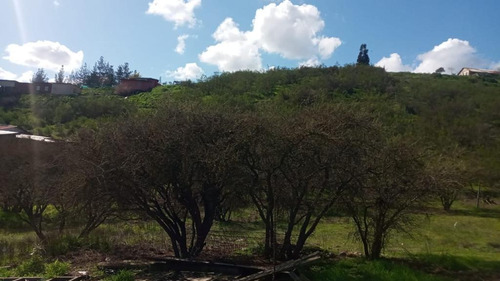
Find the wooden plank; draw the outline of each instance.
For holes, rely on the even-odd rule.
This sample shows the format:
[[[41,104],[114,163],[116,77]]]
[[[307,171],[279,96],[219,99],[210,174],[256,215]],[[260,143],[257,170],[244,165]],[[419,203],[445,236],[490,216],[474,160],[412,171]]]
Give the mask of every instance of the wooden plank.
[[[137,263],[132,262],[99,263],[97,268],[104,269],[120,270],[125,269],[147,269],[151,271],[166,271],[170,270],[181,271],[206,272],[214,272],[239,276],[251,274],[262,271],[261,268],[231,264],[206,261],[190,260],[175,258],[159,258],[154,261]]]
[[[280,264],[272,268],[250,275],[236,279],[236,281],[251,281],[258,280],[265,277],[278,273],[285,271],[292,271],[298,266],[304,265],[312,262],[317,260],[321,258],[318,251],[309,255],[303,257],[299,259],[286,262]]]

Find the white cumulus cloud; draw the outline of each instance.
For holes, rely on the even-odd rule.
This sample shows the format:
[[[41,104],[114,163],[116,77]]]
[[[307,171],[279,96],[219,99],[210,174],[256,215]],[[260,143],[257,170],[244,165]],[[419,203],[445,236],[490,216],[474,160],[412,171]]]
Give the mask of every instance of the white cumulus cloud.
[[[406,71],[410,71],[418,73],[432,73],[441,67],[445,68],[445,73],[450,74],[457,74],[463,67],[484,68],[494,68],[495,64],[493,62],[489,62],[478,55],[475,48],[471,46],[468,41],[455,38],[451,38],[435,46],[430,51],[417,55],[416,62],[413,67],[403,64],[400,55],[396,53],[391,54],[389,58],[385,57],[375,64],[376,66],[385,67],[387,71],[395,72]]]
[[[393,53],[388,57],[384,57],[378,62],[374,65],[380,67],[385,68],[386,71],[391,72],[408,72],[412,71],[412,67],[408,65],[404,65],[401,58],[399,54],[395,53]]]
[[[341,43],[340,39],[319,37],[318,33],[323,29],[325,24],[320,15],[319,11],[315,6],[303,4],[304,5],[294,5],[289,0],[285,0],[279,4],[272,3],[256,11],[255,17],[253,20],[253,34],[258,40],[262,49],[270,53],[276,53],[287,59],[308,59],[313,57],[319,53],[324,58],[329,57],[333,52]]]
[[[0,79],[10,80],[14,80],[20,82],[30,82],[33,76],[34,72],[32,71],[27,71],[23,73],[19,76],[16,74],[6,70],[0,67]]]
[[[13,63],[20,65],[38,68],[43,68],[49,70],[58,71],[63,64],[66,71],[70,71],[79,68],[82,64],[84,55],[83,51],[73,52],[67,47],[58,42],[48,41],[37,41],[35,42],[29,42],[22,45],[12,44],[8,45],[5,50],[8,55],[3,57],[3,58]]]
[[[0,79],[11,80],[15,80],[17,77],[17,75],[4,69],[0,67]]]
[[[186,45],[185,41],[188,37],[189,39],[189,35],[186,34],[178,36],[177,41],[178,42],[176,47],[175,50],[178,54],[183,54],[185,50]]]
[[[430,73],[441,67],[444,67],[446,73],[457,73],[463,67],[475,67],[482,68],[486,67],[486,62],[476,54],[476,50],[470,45],[468,41],[450,38],[446,41],[434,47],[431,51],[418,55],[417,59],[422,62],[413,71],[420,73]]]
[[[341,45],[341,39],[333,37],[326,37],[319,34],[325,24],[321,18],[319,10],[315,6],[309,5],[294,5],[289,0],[285,0],[278,4],[271,3],[256,11],[252,30],[246,31],[241,31],[237,23],[231,18],[226,18],[212,35],[217,44],[208,47],[199,57],[202,62],[216,65],[222,71],[232,71],[244,69],[249,70],[262,70],[261,52],[277,54],[287,59],[306,60],[299,65],[316,65],[320,64],[319,58],[324,59],[329,58],[337,47]]]
[[[214,39],[218,42],[216,45],[209,46],[204,52],[199,55],[200,61],[214,65],[216,65],[220,71],[255,70],[259,70],[262,68],[261,59],[258,46],[251,39],[248,32],[241,32],[239,29],[237,24],[230,18],[226,18],[213,34]]]
[[[315,67],[320,65],[321,64],[317,57],[315,57],[303,62],[300,62],[299,65],[301,67]]]
[[[490,67],[491,69],[500,71],[500,62],[496,62],[498,63],[492,63],[492,66]]]
[[[204,72],[201,67],[200,67],[195,63],[188,63],[183,67],[179,67],[174,71],[167,71],[167,76],[171,77],[177,80],[193,80],[201,77],[204,73]]]
[[[28,71],[23,73],[22,72],[21,76],[19,76],[16,80],[20,82],[31,82],[32,78],[33,78],[34,72],[32,71]]]
[[[147,14],[158,15],[162,16],[166,20],[175,23],[175,28],[180,26],[187,25],[190,27],[194,27],[197,21],[194,13],[194,9],[201,6],[201,0],[153,0],[153,2],[148,3],[149,7],[146,12]]]

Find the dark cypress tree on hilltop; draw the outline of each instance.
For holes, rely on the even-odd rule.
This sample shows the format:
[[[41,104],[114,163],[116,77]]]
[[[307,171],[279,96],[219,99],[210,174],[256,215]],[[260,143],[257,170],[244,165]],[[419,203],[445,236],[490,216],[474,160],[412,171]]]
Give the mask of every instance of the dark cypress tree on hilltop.
[[[47,83],[49,79],[48,78],[46,73],[43,68],[39,68],[35,74],[33,76],[31,80],[32,83]]]
[[[360,51],[358,55],[357,62],[357,64],[369,65],[370,61],[368,54],[368,49],[366,48],[366,44],[362,44],[360,47]]]

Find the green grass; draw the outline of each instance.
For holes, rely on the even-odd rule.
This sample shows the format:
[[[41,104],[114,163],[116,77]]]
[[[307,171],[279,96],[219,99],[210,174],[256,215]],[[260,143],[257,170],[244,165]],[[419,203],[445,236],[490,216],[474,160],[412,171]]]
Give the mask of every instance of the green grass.
[[[405,265],[399,264],[389,260],[368,261],[361,258],[354,259],[343,259],[336,262],[312,267],[305,271],[305,275],[312,280],[319,280],[326,281],[331,280],[354,281],[362,280],[371,281],[403,281],[407,280],[422,281],[431,281],[448,280],[444,278],[419,271],[411,268]]]
[[[0,268],[0,277],[10,277],[33,276],[43,276],[46,278],[51,278],[68,274],[70,267],[70,263],[64,262],[57,260],[50,263],[46,263],[42,257],[37,255],[35,255],[30,258],[25,260],[21,263],[15,267],[11,268]]]
[[[105,281],[131,281],[135,280],[133,272],[128,270],[122,270],[117,273],[118,274],[112,275],[103,279]]]
[[[416,227],[409,233],[393,233],[382,255],[387,259],[378,261],[367,261],[361,258],[355,259],[347,259],[312,267],[307,273],[311,280],[454,280],[463,275],[483,276],[487,281],[490,276],[498,276],[500,272],[500,221],[499,215],[500,205],[486,206],[476,210],[473,202],[459,201],[450,212],[444,212],[437,205],[423,213],[415,214]],[[105,224],[92,233],[88,239],[77,239],[74,232],[69,231],[67,235],[50,240],[43,253],[49,259],[80,249],[90,249],[107,253],[119,246],[138,246],[159,249],[166,249],[170,247],[168,237],[160,227],[154,222],[130,221]],[[216,222],[208,239],[206,248],[207,252],[216,246],[232,252],[232,257],[252,257],[261,251],[264,234],[263,226],[256,215],[247,211],[234,215],[231,222]],[[48,265],[42,262],[43,269],[40,269],[40,261],[29,257],[36,245],[36,237],[26,230],[2,230],[0,234],[0,258],[3,265],[20,265],[11,269],[0,268],[0,275],[23,273],[31,275],[65,271],[65,265],[61,264]],[[319,248],[337,254],[344,251],[362,253],[362,246],[353,236],[353,226],[350,218],[342,217],[327,217],[318,227],[307,243],[308,248]],[[109,278],[128,278],[126,272],[123,277],[110,276]]]
[[[460,207],[448,213],[436,210],[429,214],[421,214],[415,215],[416,227],[409,233],[392,233],[383,254],[386,257],[404,258],[413,255],[421,254],[457,256],[467,258],[478,258],[490,261],[500,261],[500,217],[495,215],[500,211],[499,206],[478,209],[462,204]],[[308,244],[337,253],[344,251],[362,253],[362,245],[354,239],[353,234],[354,229],[348,218],[327,218],[318,228],[311,238]]]
[[[57,260],[52,263],[46,264],[45,266],[44,277],[47,278],[53,278],[59,276],[63,276],[68,274],[70,268],[70,264],[66,262],[62,262],[58,260]]]

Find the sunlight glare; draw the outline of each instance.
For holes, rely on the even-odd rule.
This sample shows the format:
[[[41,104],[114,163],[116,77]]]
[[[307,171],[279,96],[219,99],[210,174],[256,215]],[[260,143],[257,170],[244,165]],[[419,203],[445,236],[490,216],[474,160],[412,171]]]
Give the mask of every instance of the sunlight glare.
[[[26,31],[24,25],[24,20],[23,22],[21,3],[20,5],[21,0],[11,0],[13,4],[15,12],[16,20],[19,34],[23,43],[25,43],[27,40]]]

